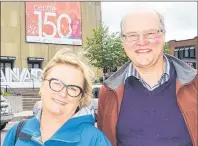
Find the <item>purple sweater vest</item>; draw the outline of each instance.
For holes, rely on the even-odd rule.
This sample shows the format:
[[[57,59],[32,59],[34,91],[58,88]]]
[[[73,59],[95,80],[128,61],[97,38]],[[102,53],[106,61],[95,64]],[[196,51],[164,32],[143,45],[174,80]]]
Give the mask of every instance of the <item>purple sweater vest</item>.
[[[152,91],[147,90],[136,78],[132,76],[126,79],[125,86],[124,95],[120,110],[119,116],[117,124],[117,138],[118,146],[193,146],[184,120],[176,101],[176,73],[171,64],[170,80],[159,87]]]

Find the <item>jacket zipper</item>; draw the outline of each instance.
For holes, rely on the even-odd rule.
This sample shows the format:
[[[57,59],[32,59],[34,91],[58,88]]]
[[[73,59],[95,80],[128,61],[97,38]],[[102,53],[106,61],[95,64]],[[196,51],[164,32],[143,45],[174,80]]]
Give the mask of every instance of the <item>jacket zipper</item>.
[[[42,146],[43,146],[45,145],[34,137],[32,137],[31,140]]]

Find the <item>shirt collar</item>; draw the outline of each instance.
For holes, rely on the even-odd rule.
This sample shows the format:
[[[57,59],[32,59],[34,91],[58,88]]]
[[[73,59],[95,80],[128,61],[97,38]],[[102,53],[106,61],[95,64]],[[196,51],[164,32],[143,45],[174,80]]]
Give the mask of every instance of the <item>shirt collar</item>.
[[[140,80],[141,80],[141,78],[139,74],[133,65],[132,62],[131,62],[127,73],[125,78],[125,82],[127,78],[131,76],[133,76]],[[164,72],[162,76],[163,77],[165,75],[167,75],[169,79],[170,75],[170,62],[169,62],[167,57],[164,55],[163,56],[165,63],[165,67]]]

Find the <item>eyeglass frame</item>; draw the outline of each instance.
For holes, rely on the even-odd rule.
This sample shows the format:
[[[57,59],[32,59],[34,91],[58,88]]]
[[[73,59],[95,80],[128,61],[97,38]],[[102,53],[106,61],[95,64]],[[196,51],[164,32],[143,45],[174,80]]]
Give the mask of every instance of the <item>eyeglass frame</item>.
[[[71,86],[76,87],[80,89],[80,93],[76,96],[71,96],[68,92],[68,90],[67,92],[67,93],[69,96],[74,98],[79,96],[79,95],[83,94],[83,89],[80,87],[76,85],[67,85],[60,80],[55,78],[52,78],[48,79],[43,79],[44,82],[45,80],[49,81],[49,86],[52,91],[59,92],[63,90],[65,87],[66,89],[67,91],[69,86]],[[62,89],[58,91],[53,89],[52,89],[51,85],[51,81],[54,80],[58,81],[64,85]]]
[[[129,32],[125,34],[120,35],[124,38],[125,41],[130,43],[131,42],[137,42],[139,39],[141,37],[139,36],[145,33],[144,31],[142,32]],[[138,39],[133,41],[128,41],[126,38],[127,34],[131,34],[129,33],[135,33],[139,34],[138,37]],[[157,35],[161,32],[165,32],[164,31],[163,29],[150,29],[152,30],[147,30],[149,31],[156,30],[157,31],[156,35]],[[155,39],[153,38],[145,38],[148,39]],[[144,36],[145,35],[143,35],[143,36]]]

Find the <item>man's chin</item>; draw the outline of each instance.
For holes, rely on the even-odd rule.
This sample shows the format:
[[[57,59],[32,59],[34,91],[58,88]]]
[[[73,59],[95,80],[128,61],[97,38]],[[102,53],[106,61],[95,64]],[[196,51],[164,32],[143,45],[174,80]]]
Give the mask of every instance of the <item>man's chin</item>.
[[[152,62],[147,62],[149,61],[145,62],[147,61],[143,62],[138,62],[136,66],[136,67],[141,68],[147,68],[151,66],[152,66]]]

